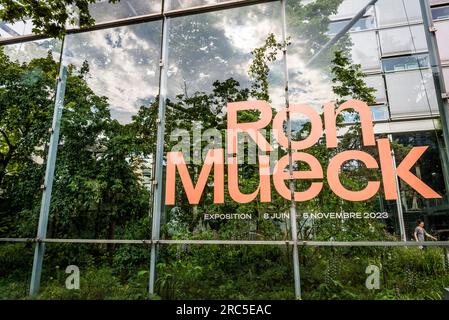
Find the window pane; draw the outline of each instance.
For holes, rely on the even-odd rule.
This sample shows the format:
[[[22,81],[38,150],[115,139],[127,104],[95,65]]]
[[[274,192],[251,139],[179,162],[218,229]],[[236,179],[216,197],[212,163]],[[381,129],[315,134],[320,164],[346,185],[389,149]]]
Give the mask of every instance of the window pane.
[[[393,25],[407,23],[407,21],[414,22],[422,20],[421,11],[420,7],[419,0],[379,0],[376,5],[377,16],[378,20],[378,25],[381,27],[389,25]]]
[[[49,130],[54,109],[55,81],[58,75],[59,52],[61,45],[59,41],[53,40],[45,40],[0,47],[0,186],[0,237],[19,237],[30,238],[35,237],[37,230],[37,219],[39,215],[42,193],[42,187],[45,171],[45,160],[48,152]]]
[[[343,0],[338,8],[338,12],[336,14],[331,16],[331,19],[340,19],[352,17],[354,16],[364,8],[369,2],[369,0]],[[373,13],[373,9],[372,8],[368,10],[366,14],[369,15]],[[304,1],[302,2],[306,2],[308,1]],[[310,1],[308,2],[312,2],[314,1]]]
[[[421,68],[425,68],[429,67],[429,57],[426,53],[421,55],[415,55],[396,57],[389,58],[385,58],[382,60],[383,66],[385,72],[396,71],[412,70]]]
[[[427,69],[426,70],[389,73],[386,76],[390,106],[390,111],[393,118],[404,117],[424,116],[433,114],[438,115],[438,108],[431,70]]]
[[[101,0],[96,3],[89,5],[89,9],[90,13],[97,23],[105,22],[132,17],[145,15],[153,13],[161,13],[161,1],[155,0],[120,0],[120,2],[114,3],[109,3],[109,0]]]
[[[29,21],[21,21],[11,24],[12,23],[7,23],[0,21],[0,38],[9,38],[19,36],[32,34],[32,30],[33,26],[31,22]]]
[[[370,87],[375,89],[376,90],[375,94],[376,100],[379,103],[385,102],[386,98],[385,86],[383,77],[380,75],[373,75],[371,76],[367,76],[365,79],[365,83]]]
[[[269,3],[170,19],[169,56],[169,66],[167,124],[165,141],[167,151],[182,151],[184,159],[188,164],[190,178],[196,183],[203,166],[208,148],[225,148],[225,129],[227,125],[227,102],[254,100],[267,100],[276,111],[284,106],[284,77],[282,52],[272,47],[276,43],[282,43],[281,5],[278,1]],[[257,191],[259,180],[256,145],[249,139],[239,145],[239,156],[245,154],[245,158],[239,157],[238,186],[228,186],[230,179],[225,175],[225,195],[224,204],[214,204],[214,185],[213,174],[209,178],[198,204],[190,203],[178,174],[176,176],[175,193],[172,188],[167,194],[175,194],[174,205],[167,206],[164,238],[188,237],[255,240],[270,239],[290,239],[287,229],[288,218],[286,214],[287,202],[282,200],[279,195],[272,193],[274,204],[266,203],[256,204],[256,200],[242,205],[232,198],[229,191],[250,194]],[[262,86],[256,73],[265,62],[268,67],[266,82],[267,87]],[[268,49],[266,54],[256,55],[255,50],[265,50],[265,44]],[[273,61],[268,61],[266,55],[274,50]],[[270,218],[265,218],[262,212],[270,213]]]
[[[366,32],[354,33],[349,36],[353,44],[352,49],[352,57],[354,62],[361,65],[364,70],[380,70],[380,61],[376,33],[373,31],[368,31]]]
[[[348,69],[360,71],[355,64],[360,64],[363,72],[367,71],[380,73],[380,61],[377,35],[375,31],[367,31],[355,32],[343,37],[337,44],[326,52],[320,51],[331,38],[327,32],[330,19],[334,11],[336,2],[330,1],[325,3],[312,1],[300,2],[292,0],[287,2],[287,24],[288,36],[291,36],[291,44],[288,48],[288,56],[290,100],[291,105],[305,104],[322,113],[324,104],[336,101],[340,102],[351,99],[360,99],[356,92],[351,91],[352,81],[345,82],[340,71]],[[302,211],[313,213],[334,210],[333,201],[340,203],[342,207],[337,210],[349,212],[369,210],[378,206],[379,200],[374,198],[366,202],[360,203],[343,200],[324,187],[321,192],[315,199],[298,204]],[[357,140],[352,134],[354,133],[352,124],[360,121],[359,113],[343,112],[338,127],[338,134],[342,136],[340,150],[354,148],[347,142]],[[333,222],[324,220],[303,218],[301,221],[302,229],[316,230],[316,233],[302,232],[301,237],[311,239],[323,239],[328,240],[333,236],[323,233],[319,225]],[[310,119],[302,115],[292,115],[292,123],[294,140],[305,138],[310,131]],[[320,154],[324,168],[333,156],[333,150],[326,148],[325,142],[319,142],[304,151],[311,154]],[[361,75],[357,83],[371,88],[375,84],[380,90],[379,96],[382,96],[382,79],[380,75],[363,77]],[[372,110],[374,120],[387,119],[388,115],[385,107],[377,105],[374,97],[367,103],[376,105]],[[355,174],[356,178],[351,182],[366,185],[365,176]],[[353,237],[366,240],[374,236],[367,234],[358,234]],[[348,170],[360,170],[362,165],[355,166],[348,165]],[[338,238],[338,226],[332,235],[336,235],[332,239]],[[351,12],[358,12],[359,8]],[[341,55],[335,54],[341,51]],[[317,56],[318,51],[322,54]]]
[[[443,195],[446,193],[440,158],[440,148],[438,142],[442,140],[441,134],[433,130],[429,132],[418,132],[399,134],[393,136],[394,141],[405,146],[430,146],[412,168],[410,171],[439,194]],[[438,235],[437,230],[447,231],[449,223],[447,213],[447,206],[442,199],[425,199],[419,194],[410,188],[407,184],[400,180],[401,200],[404,213],[406,218],[406,222],[411,222],[411,230],[408,234],[412,233],[414,228],[413,223],[418,219],[425,220],[426,230],[432,230],[432,234]],[[399,164],[403,160],[404,155],[398,154],[396,157]]]
[[[404,27],[387,29],[379,31],[382,53],[384,55],[401,54],[406,53],[423,51],[427,51],[427,44],[423,26],[421,25],[415,25],[417,26]]]
[[[22,63],[26,62],[27,63],[35,59],[42,58],[46,58],[50,52],[54,61],[59,61],[60,57],[61,45],[61,41],[52,39],[45,40],[41,40],[21,43],[12,45],[4,46],[4,51],[7,56],[12,60],[16,60]]]
[[[432,16],[434,20],[441,19],[445,19],[449,18],[449,6],[442,6],[444,7],[440,7],[432,8]]]
[[[282,33],[280,20],[278,18],[280,4],[276,3],[257,6],[247,7],[182,18],[172,19],[169,44],[170,50],[169,63],[169,79],[168,94],[172,99],[179,94],[190,96],[198,92],[210,93],[214,88],[214,81],[223,81],[232,78],[240,82],[242,88],[250,86],[250,80],[248,76],[248,69],[253,59],[252,51],[264,45],[265,41],[271,33],[280,41]],[[282,92],[278,91],[282,87],[283,77],[281,60],[272,65],[274,75],[270,81],[272,91],[272,98],[278,106],[284,103]]]
[[[384,105],[377,106],[377,105],[375,106],[371,106],[371,108],[374,122],[375,121],[380,121],[387,120],[389,119],[389,115],[388,108]]]
[[[61,131],[50,212],[49,229],[50,238],[102,238],[111,239],[136,238],[136,232],[144,232],[150,237],[149,218],[152,195],[151,175],[156,141],[156,122],[158,106],[158,94],[161,22],[157,21],[124,27],[67,35],[64,49],[63,62],[68,68],[69,72],[66,89],[65,102],[61,123]]]
[[[384,105],[377,105],[375,106],[371,106],[372,116],[373,121],[382,121],[387,120],[389,119],[388,108]],[[342,114],[344,118],[344,122],[347,124],[351,124],[356,123],[359,121],[359,116],[358,114],[354,112],[344,111]]]
[[[356,22],[354,26],[349,30],[351,31],[361,31],[374,28],[375,26],[375,21],[374,17],[370,16],[372,17],[366,17],[362,18]],[[334,35],[341,31],[350,21],[351,20],[343,20],[339,21],[334,21],[329,24],[329,29],[328,33],[331,35]]]

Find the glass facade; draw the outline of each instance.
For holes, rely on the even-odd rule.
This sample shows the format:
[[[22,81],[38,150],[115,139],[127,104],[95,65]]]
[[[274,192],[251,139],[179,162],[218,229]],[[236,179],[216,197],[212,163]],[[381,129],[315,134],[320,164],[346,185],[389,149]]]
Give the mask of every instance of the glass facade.
[[[148,15],[156,13],[161,13],[161,1],[153,0],[122,0],[114,5],[112,5],[106,0],[101,0],[89,5],[89,10],[91,15],[95,20],[96,23],[101,23],[114,21],[119,19],[123,19],[141,16]]]
[[[435,88],[419,0],[380,0],[341,38],[325,51],[321,51],[369,1],[355,0],[329,1],[323,10],[320,1],[222,1],[216,0],[166,1],[163,9],[160,0],[123,0],[116,4],[100,1],[88,7],[98,26],[89,31],[71,30],[63,40],[35,39],[9,44],[11,38],[32,34],[30,23],[9,24],[0,22],[1,66],[0,97],[8,112],[1,110],[0,166],[0,238],[35,238],[43,194],[48,191],[44,181],[51,136],[54,132],[51,122],[57,94],[55,79],[63,82],[63,104],[51,192],[47,233],[49,239],[165,240],[252,241],[390,241],[411,240],[416,219],[423,219],[429,231],[439,235],[449,228],[449,212],[443,160],[444,142],[438,105],[442,101]],[[402,179],[394,178],[397,200],[386,200],[384,184],[372,198],[357,202],[340,199],[325,181],[320,194],[306,201],[297,201],[294,208],[289,200],[276,193],[275,182],[259,177],[263,153],[247,135],[237,143],[244,156],[240,160],[224,149],[224,200],[215,204],[216,167],[206,179],[202,172],[210,149],[226,148],[228,103],[263,100],[269,103],[273,118],[286,107],[304,105],[321,115],[325,104],[333,100],[338,106],[351,99],[364,100],[370,107],[376,139],[389,139],[394,151],[389,159],[399,166],[413,147],[430,146],[409,171],[440,195],[441,199],[426,199]],[[338,148],[327,148],[325,127],[316,144],[303,151],[316,157],[324,172],[338,152],[357,150],[365,152],[378,164],[382,161],[377,148],[362,145],[359,113],[347,109],[338,118]],[[355,159],[342,163],[339,174],[343,187],[358,193],[374,180],[382,181],[379,173]],[[433,9],[446,93],[449,89],[449,61],[447,1],[432,1]],[[169,176],[170,164],[168,152],[179,152],[186,161],[185,170],[193,184],[192,189],[204,187],[203,195],[195,203],[185,190],[187,184],[178,173]],[[329,219],[307,218],[307,214],[324,212],[386,212],[382,218],[359,221],[333,221]],[[310,114],[289,112],[293,142],[301,142],[311,135],[314,125]],[[274,148],[268,166],[271,175],[280,158],[300,149],[277,145],[270,121],[262,135]],[[147,260],[150,250],[125,248],[115,252],[114,243],[105,243],[103,248],[111,261],[121,261],[136,256]],[[287,177],[283,187],[295,194],[303,194],[319,182],[298,179],[289,185]],[[160,252],[162,261],[173,256],[187,258],[195,249],[184,247],[174,250],[163,247]],[[256,122],[261,114],[244,109],[236,118],[242,122]],[[294,170],[313,170],[309,162],[292,159]],[[90,244],[66,260],[71,265],[77,253],[100,251],[100,247]],[[260,201],[264,183],[269,185],[271,201]],[[170,264],[160,264],[158,274],[170,278]],[[189,287],[185,282],[175,294],[184,298]],[[270,256],[280,257],[283,252],[278,247],[270,249]],[[233,249],[225,247],[220,254],[237,255]],[[52,280],[50,274],[44,274],[43,283],[50,286]],[[55,244],[46,257],[55,255],[60,246]],[[356,85],[347,81],[347,77],[357,77]],[[280,281],[293,281],[291,273]],[[168,289],[164,294],[171,299],[174,293]],[[305,248],[304,254],[312,257],[314,253]],[[286,270],[293,268],[290,255]],[[283,292],[286,298],[292,298],[293,292]],[[238,197],[249,200],[238,204]],[[213,261],[205,248],[204,256]],[[280,124],[286,130],[288,120]],[[268,257],[262,265],[271,265]],[[201,296],[204,292],[186,294]]]

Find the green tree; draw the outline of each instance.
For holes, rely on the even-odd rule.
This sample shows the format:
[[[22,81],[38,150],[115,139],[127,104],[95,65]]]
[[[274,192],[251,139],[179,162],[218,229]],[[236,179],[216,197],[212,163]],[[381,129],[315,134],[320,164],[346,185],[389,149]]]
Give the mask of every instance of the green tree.
[[[48,130],[51,126],[55,81],[57,73],[57,67],[50,52],[46,58],[36,59],[28,63],[13,62],[0,48],[0,213],[2,217],[0,224],[1,231],[10,236],[16,235],[12,230],[16,231],[21,224],[17,213],[24,212],[32,212],[39,201],[38,194],[42,180],[44,167],[38,159],[44,159],[47,150],[46,145],[50,135]],[[25,236],[30,236],[30,232],[25,232]],[[9,230],[7,223],[11,222]]]
[[[51,37],[60,37],[64,35],[66,30],[66,25],[76,25],[82,28],[91,27],[95,22],[89,11],[89,5],[98,1],[96,0],[59,0],[47,1],[25,0],[20,1],[8,0],[0,0],[0,20],[12,23],[19,21],[24,21],[30,19],[33,24],[33,33],[40,34]],[[111,3],[116,3],[121,0],[107,0]]]

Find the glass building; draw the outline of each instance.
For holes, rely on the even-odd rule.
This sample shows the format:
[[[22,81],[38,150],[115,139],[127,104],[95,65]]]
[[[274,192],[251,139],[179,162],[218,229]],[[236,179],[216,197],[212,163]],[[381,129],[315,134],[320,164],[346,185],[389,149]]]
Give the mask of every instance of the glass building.
[[[419,0],[379,0],[371,7],[368,0],[330,0],[327,8],[317,8],[314,0],[253,1],[223,0],[122,0],[115,5],[102,0],[88,7],[96,25],[85,30],[70,25],[64,39],[54,39],[32,34],[33,22],[0,23],[0,42],[7,80],[0,87],[12,93],[1,97],[26,113],[4,114],[6,121],[0,122],[1,128],[12,127],[11,135],[0,138],[1,162],[0,195],[20,189],[15,196],[27,198],[28,203],[9,201],[1,210],[18,214],[0,225],[0,239],[30,239],[47,238],[49,247],[64,243],[96,243],[87,239],[104,239],[103,245],[110,249],[120,241],[130,246],[146,238],[151,246],[151,275],[156,271],[156,244],[184,239],[223,241],[267,241],[268,245],[284,241],[332,241],[341,239],[331,233],[324,236],[315,230],[326,227],[319,221],[304,218],[303,213],[314,212],[372,211],[388,213],[381,221],[389,233],[385,237],[367,222],[370,232],[353,232],[354,241],[411,241],[416,219],[424,219],[428,231],[447,241],[449,233],[448,173],[444,158],[445,147],[439,103],[447,103],[449,86],[449,1],[430,0],[445,86],[440,97],[433,76],[429,48]],[[186,194],[176,188],[175,205],[164,206],[167,167],[166,153],[177,148],[191,161],[188,170],[197,179],[207,151],[203,146],[224,143],[227,103],[248,100],[267,100],[276,113],[289,105],[306,104],[320,112],[326,102],[357,98],[357,88],[351,88],[344,94],[335,89],[341,82],[335,80],[335,52],[340,52],[364,73],[363,84],[373,89],[370,104],[376,137],[388,138],[394,146],[393,162],[399,165],[411,147],[430,146],[410,171],[417,177],[441,195],[441,199],[425,199],[401,179],[396,179],[397,200],[385,200],[382,191],[368,201],[357,204],[337,200],[326,187],[320,198],[293,205],[281,197],[273,196],[271,204],[260,204],[253,198],[244,205],[234,203],[232,193],[249,195],[261,186],[252,174],[254,167],[242,165],[235,168],[241,184],[225,187],[224,204],[213,205],[213,181],[205,184],[206,194],[198,204],[191,205]],[[44,252],[38,240],[31,283],[38,286]],[[359,119],[354,113],[346,112],[339,129],[340,137],[350,132]],[[292,116],[293,136],[307,129],[307,118]],[[13,156],[13,144],[21,139],[29,143]],[[323,52],[323,47],[337,35],[339,40]],[[141,229],[130,231],[129,223],[141,223]],[[137,248],[135,255],[148,254],[148,248]],[[245,218],[225,218],[229,212]],[[364,14],[357,21],[352,20],[366,7]],[[341,31],[350,23],[351,29],[342,35]],[[364,178],[354,188],[364,188]],[[14,225],[15,219],[28,223]],[[278,154],[285,155],[289,151],[280,149]],[[350,142],[344,148],[354,148]]]

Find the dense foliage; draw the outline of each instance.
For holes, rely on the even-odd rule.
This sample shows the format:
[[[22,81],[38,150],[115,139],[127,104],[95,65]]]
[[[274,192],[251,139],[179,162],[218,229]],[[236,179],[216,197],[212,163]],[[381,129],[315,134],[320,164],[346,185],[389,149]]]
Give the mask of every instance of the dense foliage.
[[[81,68],[69,67],[49,222],[48,237],[58,238],[147,239],[151,236],[152,190],[144,182],[143,171],[155,152],[158,98],[141,107],[130,123],[123,125],[112,117],[108,99],[95,93],[88,85],[89,65],[86,61]],[[147,292],[149,248],[144,246],[121,245],[47,244],[41,293],[32,299],[181,299],[204,298],[257,299],[293,299],[292,247],[240,246],[162,246],[159,253],[157,288],[158,296],[149,297]],[[11,59],[2,49],[0,53],[0,237],[34,237],[39,213],[42,182],[55,94],[55,81],[60,67],[49,52],[47,57],[23,63]],[[443,287],[449,280],[442,249],[325,248],[300,247],[300,257],[303,297],[310,299],[440,299]],[[199,205],[189,205],[181,184],[177,179],[176,206],[164,208],[162,237],[168,239],[215,239],[288,240],[291,236],[290,220],[284,217],[268,220],[263,218],[265,213],[284,213],[289,211],[290,202],[274,194],[271,203],[235,204],[227,194],[224,205],[212,204],[213,185],[208,183]],[[233,78],[212,82],[212,92],[183,93],[167,102],[165,150],[170,150],[180,142],[169,135],[176,129],[184,130],[191,136],[199,122],[203,128],[216,128],[224,141],[226,103],[254,99],[271,100],[269,86],[270,67],[290,44],[281,42],[271,33],[262,46],[253,50],[253,60],[247,72],[252,83],[244,86]],[[395,235],[388,233],[384,223],[374,219],[312,221],[302,217],[303,212],[368,212],[377,210],[377,199],[359,203],[340,200],[325,184],[322,193],[312,201],[297,203],[299,239],[355,241],[396,239]],[[51,4],[40,1],[2,1],[1,19],[8,21],[27,16],[32,17],[37,29],[48,35],[60,35],[70,16],[61,3],[76,5],[81,11],[81,24],[88,25],[92,23],[86,12],[88,1],[55,1]],[[33,252],[31,244],[0,244],[0,298],[26,298]],[[344,49],[348,42],[345,38],[326,59],[331,59],[329,74],[333,80],[337,106],[350,97],[372,104],[374,90],[366,86],[359,65],[354,65]],[[310,48],[317,49],[327,41],[321,19],[335,12],[342,0],[319,0],[307,6],[289,3],[292,15],[314,17],[305,25],[295,20],[295,26],[305,37]],[[360,142],[360,127],[354,125],[335,150],[327,149],[324,140],[307,150],[326,168],[333,155],[347,149],[363,150],[377,157],[375,149],[363,147]],[[361,190],[374,174],[362,166],[343,167],[341,179],[348,188]],[[253,193],[259,184],[258,165],[244,163],[239,170],[240,192]],[[81,290],[65,289],[65,268],[73,263],[81,269]],[[204,213],[251,213],[249,221],[204,221]],[[367,290],[365,267],[375,264],[381,271],[380,290]],[[310,131],[310,123],[299,123],[295,128],[295,139],[300,139]],[[239,121],[256,121],[259,116],[255,111],[239,112]],[[191,162],[187,167],[195,181],[203,163]],[[310,182],[296,181],[296,190],[306,190]],[[183,151],[190,157],[196,151],[194,145]],[[295,163],[295,170],[307,169],[300,163]],[[199,141],[202,150],[209,141]],[[279,156],[285,155],[287,150],[280,150]]]
[[[98,1],[96,0],[57,0],[47,1],[25,0],[18,1],[10,0],[0,0],[0,20],[12,23],[19,21],[31,20],[33,24],[33,33],[54,37],[60,37],[64,35],[66,31],[66,27],[70,25],[84,28],[92,26],[95,21],[89,11],[89,5]],[[121,0],[107,0],[111,3],[115,3]]]

